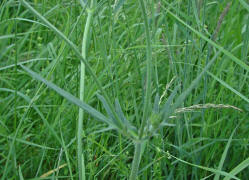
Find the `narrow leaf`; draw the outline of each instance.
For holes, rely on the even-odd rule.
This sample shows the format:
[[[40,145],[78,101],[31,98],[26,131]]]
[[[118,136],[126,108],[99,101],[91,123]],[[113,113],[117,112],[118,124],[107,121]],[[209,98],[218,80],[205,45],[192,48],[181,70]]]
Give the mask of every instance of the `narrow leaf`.
[[[243,161],[230,172],[229,174],[234,175],[234,176],[249,166],[249,157]],[[230,180],[231,178],[230,177],[226,177],[226,178],[223,179],[225,180]]]
[[[154,100],[154,105],[153,110],[155,113],[159,113],[160,107],[159,106],[160,98],[158,93],[157,93]]]
[[[231,53],[227,50],[225,49],[221,46],[217,44],[213,41],[204,35],[193,28],[189,25],[187,24],[181,19],[176,15],[164,7],[165,10],[173,17],[178,21],[189,29],[211,45],[215,47],[225,54],[228,57],[237,64],[241,66],[244,69],[248,71],[249,71],[249,66],[242,61],[236,57]]]
[[[116,5],[113,12],[115,16],[117,14],[119,10],[122,6],[124,4],[125,0],[119,0]]]
[[[42,82],[62,96],[72,103],[83,109],[89,113],[91,115],[97,119],[110,125],[114,124],[110,122],[110,120],[101,113],[95,109],[85,103],[81,101],[77,98],[68,92],[67,92],[59,87],[43,78],[38,74],[26,67],[22,65],[20,65],[22,68],[34,78]]]
[[[249,11],[249,5],[243,0],[239,0],[239,1],[242,5],[243,7],[247,9],[248,13]]]
[[[172,107],[172,104],[173,100],[177,93],[180,87],[180,85],[176,86],[171,94],[163,106],[162,110],[161,111],[163,114],[163,119],[164,121],[167,120],[170,115],[174,110]]]
[[[183,163],[191,166],[196,167],[200,169],[202,169],[210,172],[217,173],[226,177],[232,178],[238,180],[240,179],[238,178],[234,175],[230,173],[224,172],[226,171],[221,171],[216,169],[202,166],[191,163],[181,159],[174,156],[168,152],[163,151],[163,150],[156,146],[153,146],[163,152],[169,159],[172,158],[173,158]]]
[[[24,180],[21,168],[20,164],[19,167],[19,172],[18,170],[19,174],[19,178],[20,180]]]
[[[221,84],[228,89],[237,95],[248,103],[249,103],[249,99],[245,96],[233,88],[225,82],[213,74],[211,72],[207,71],[208,74]]]
[[[137,129],[131,125],[131,124],[126,118],[123,112],[120,104],[117,98],[115,101],[115,109],[117,113],[122,121],[126,126],[126,127],[131,128],[134,130],[135,129]]]
[[[117,125],[118,125],[115,119],[114,115],[111,110],[111,109],[108,104],[104,97],[99,94],[97,94],[98,99],[102,102],[102,104],[108,115],[112,120],[113,123]]]
[[[221,171],[225,160],[227,155],[228,150],[232,141],[232,138],[238,126],[238,124],[234,130],[233,130],[232,134],[231,134],[226,146],[221,158],[221,159],[219,163],[218,170],[219,170]],[[219,180],[220,176],[221,175],[217,173],[214,178],[214,180]]]
[[[25,144],[29,146],[31,146],[43,149],[52,150],[57,150],[57,149],[41,145],[30,142],[22,139],[16,138],[15,141]],[[13,139],[13,137],[7,136],[3,134],[0,134],[0,136],[10,139]]]

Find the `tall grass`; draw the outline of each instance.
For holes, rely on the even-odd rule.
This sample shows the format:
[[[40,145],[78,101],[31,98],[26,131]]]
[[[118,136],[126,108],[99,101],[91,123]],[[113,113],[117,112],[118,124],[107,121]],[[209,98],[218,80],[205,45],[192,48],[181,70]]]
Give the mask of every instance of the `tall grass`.
[[[247,13],[247,3],[242,0],[230,3],[228,9],[225,2],[187,1],[127,1],[121,0],[113,2],[105,1],[98,2],[94,0],[88,2],[81,0],[72,2],[62,1],[37,1],[31,2],[21,1],[3,1],[1,5],[0,20],[0,59],[8,59],[0,63],[0,114],[0,143],[1,154],[0,171],[3,179],[47,178],[52,179],[131,179],[205,179],[213,177],[217,180],[221,178],[230,179],[238,179],[247,177],[246,171],[249,165],[247,148],[248,91],[248,34],[248,16],[241,16]],[[214,12],[218,18],[213,20]],[[231,26],[239,27],[231,30]],[[73,119],[78,119],[77,124]]]

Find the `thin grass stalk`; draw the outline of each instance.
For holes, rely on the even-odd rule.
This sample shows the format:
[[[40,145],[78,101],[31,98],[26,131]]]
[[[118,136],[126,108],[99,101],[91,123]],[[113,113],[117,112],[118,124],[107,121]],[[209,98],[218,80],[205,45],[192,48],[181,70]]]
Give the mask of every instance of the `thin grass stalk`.
[[[80,108],[79,109],[78,127],[77,134],[77,146],[78,166],[79,180],[84,180],[86,179],[85,174],[85,169],[84,156],[82,152],[82,136],[83,128],[84,110]],[[87,59],[87,55],[86,51],[87,47],[87,42],[90,38],[89,34],[91,21],[92,21],[93,11],[93,1],[95,0],[91,0],[91,2],[90,9],[87,10],[88,14],[84,32],[82,43],[82,56],[85,60]],[[84,101],[84,97],[85,81],[85,66],[84,62],[81,61],[80,74],[80,94],[79,92],[80,100],[83,101]]]
[[[144,24],[146,36],[146,53],[147,57],[146,66],[146,81],[144,105],[143,110],[143,114],[141,126],[139,134],[139,138],[141,139],[143,135],[145,126],[148,118],[150,102],[151,92],[151,83],[152,65],[152,54],[151,41],[149,28],[147,15],[146,13],[145,4],[143,0],[139,0],[142,11],[143,16],[144,20]]]
[[[139,0],[139,1],[142,11],[144,22],[145,31],[146,35],[146,46],[147,44],[146,53],[147,58],[146,65],[146,81],[144,105],[143,110],[143,114],[142,121],[139,132],[139,139],[141,139],[137,142],[135,142],[135,151],[133,160],[132,164],[132,168],[129,180],[135,180],[137,176],[138,171],[140,162],[140,159],[142,155],[141,147],[142,145],[142,141],[139,141],[143,138],[144,132],[144,131],[148,117],[150,106],[151,88],[151,84],[152,64],[152,54],[151,41],[149,28],[147,15],[146,13],[145,4],[143,0]]]
[[[131,170],[130,178],[128,179],[133,180],[135,180],[136,179],[139,167],[141,155],[141,146],[142,146],[141,142],[136,142],[135,145],[135,151],[133,160],[132,165],[132,172]]]

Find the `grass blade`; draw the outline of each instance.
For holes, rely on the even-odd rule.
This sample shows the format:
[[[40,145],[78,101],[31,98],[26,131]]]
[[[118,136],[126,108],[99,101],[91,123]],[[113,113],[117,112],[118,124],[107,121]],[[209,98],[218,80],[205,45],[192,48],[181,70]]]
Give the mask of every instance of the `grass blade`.
[[[146,58],[147,56],[146,64],[146,80],[145,95],[143,109],[143,113],[141,126],[139,134],[139,137],[142,138],[144,130],[148,117],[148,116],[150,109],[150,104],[151,90],[151,86],[152,68],[152,53],[151,40],[149,27],[147,13],[146,14],[145,2],[142,0],[139,1],[144,21],[144,24],[146,36]]]
[[[163,106],[162,110],[161,111],[162,115],[163,114],[162,118],[163,116],[163,121],[166,121],[170,115],[170,114],[175,110],[171,108],[171,107],[173,100],[177,93],[180,88],[180,85],[179,85],[175,87],[173,91],[170,95],[169,97]]]
[[[176,160],[188,165],[199,168],[200,169],[202,169],[210,172],[215,173],[222,175],[226,177],[232,178],[237,180],[241,180],[234,175],[235,174],[228,173],[224,171],[219,170],[212,168],[202,166],[191,163],[181,159],[177,157],[176,157],[168,152],[168,151],[166,152],[159,147],[154,145],[152,145],[153,147],[164,154],[165,154],[168,159],[172,159],[172,158],[176,159]]]
[[[114,14],[115,15],[116,15],[125,2],[125,0],[119,0],[116,4],[116,5],[113,12]]]
[[[160,106],[160,98],[158,92],[155,97],[154,102],[153,110],[155,113],[159,113],[160,108],[159,104]]]
[[[120,118],[126,126],[127,127],[130,129],[135,129],[133,130],[137,129],[133,126],[131,124],[126,118],[123,112],[120,104],[118,99],[115,99],[115,109]]]
[[[43,149],[52,150],[59,150],[57,149],[41,145],[27,141],[22,139],[16,138],[15,141],[25,144],[29,146],[31,146]],[[13,139],[13,137],[7,136],[3,134],[0,133],[0,136],[5,137],[3,138]]]
[[[243,0],[239,0],[239,1],[246,10],[247,8],[248,13],[249,11],[249,5]]]
[[[20,164],[19,167],[19,178],[20,180],[24,180],[24,178],[22,172]]]
[[[207,73],[217,81],[223,85],[223,86],[227,88],[240,97],[248,103],[249,103],[249,99],[245,96],[233,88],[225,82],[210,72],[208,70]]]
[[[94,117],[99,120],[108,124],[112,126],[113,124],[110,120],[101,113],[92,107],[88,105],[81,101],[77,98],[71,94],[60,88],[54,84],[41,77],[41,76],[28,68],[22,65],[20,65],[23,69],[35,79],[40,81],[47,85],[48,87],[52,89],[65,98],[72,103],[83,109],[93,116]]]
[[[244,69],[248,71],[249,71],[249,66],[242,61],[236,57],[231,53],[225,49],[221,46],[215,43],[215,42],[208,38],[204,35],[193,28],[189,25],[187,24],[181,19],[176,15],[169,10],[164,7],[165,10],[174,18],[189,29],[204,40],[208,42],[211,45],[215,47],[225,54],[228,57],[232,60],[237,64],[241,66]]]
[[[246,159],[233,169],[230,173],[232,175],[236,175],[237,174],[249,166],[249,157]],[[228,177],[224,178],[224,180],[230,180],[231,178],[232,177]]]
[[[97,94],[98,99],[102,102],[102,104],[108,115],[112,120],[113,123],[117,126],[118,126],[118,122],[116,120],[112,112],[110,107],[109,107],[107,102],[105,98],[99,94]]]
[[[222,168],[228,152],[228,150],[232,141],[232,138],[237,129],[239,125],[238,124],[234,130],[233,130],[232,134],[231,134],[226,146],[221,158],[220,162],[219,163],[218,170],[222,171]],[[219,180],[220,176],[220,175],[221,174],[217,173],[214,178],[214,180]]]
[[[170,152],[164,152],[168,157],[169,158],[173,158],[185,164],[187,164],[201,169],[211,172],[222,175],[226,177],[232,178],[237,180],[241,180],[234,175],[230,173],[228,173],[224,171],[219,170],[212,168],[210,168],[194,164],[188,162],[183,160],[176,157],[171,154],[168,153]]]

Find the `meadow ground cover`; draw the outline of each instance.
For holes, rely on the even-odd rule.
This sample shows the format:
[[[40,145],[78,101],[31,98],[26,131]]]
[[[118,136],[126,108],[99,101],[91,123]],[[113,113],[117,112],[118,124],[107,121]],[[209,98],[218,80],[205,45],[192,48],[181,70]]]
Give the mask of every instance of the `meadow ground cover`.
[[[0,6],[0,179],[7,179],[180,179],[247,179],[249,171],[249,95],[249,5],[247,0],[222,0],[218,1],[206,0],[157,0],[149,1],[117,0],[113,1],[105,0],[35,0],[31,1],[19,0],[1,0]]]

